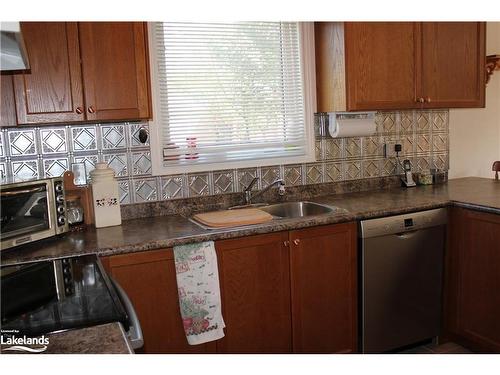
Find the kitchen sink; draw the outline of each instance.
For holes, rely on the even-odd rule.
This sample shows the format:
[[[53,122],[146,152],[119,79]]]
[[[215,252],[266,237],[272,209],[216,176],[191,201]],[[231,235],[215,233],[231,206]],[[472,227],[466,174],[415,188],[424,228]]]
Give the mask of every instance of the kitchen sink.
[[[268,205],[266,204],[260,204],[236,206],[230,208],[227,210],[234,210],[246,208],[257,208],[268,213],[273,216],[273,219],[280,220],[278,219],[300,218],[313,216],[335,212],[343,212],[346,211],[334,206],[329,206],[317,203],[305,201],[297,201],[295,202],[287,202]],[[193,223],[206,230],[221,229],[207,226],[197,220],[193,216],[188,219]],[[245,228],[254,224],[244,225],[245,226],[231,227],[234,228]]]
[[[312,216],[330,213],[335,211],[338,209],[336,207],[332,207],[317,203],[304,201],[299,201],[297,202],[289,202],[274,204],[267,206],[263,207],[259,207],[260,210],[267,212],[273,216],[277,218],[296,218]]]

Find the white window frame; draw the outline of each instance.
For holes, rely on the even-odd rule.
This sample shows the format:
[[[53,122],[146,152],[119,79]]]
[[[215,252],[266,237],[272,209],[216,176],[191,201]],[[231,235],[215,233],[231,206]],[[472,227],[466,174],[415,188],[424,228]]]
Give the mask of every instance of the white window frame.
[[[228,162],[164,166],[162,148],[162,129],[160,125],[163,121],[159,107],[159,85],[156,84],[158,75],[156,44],[154,37],[154,23],[148,21],[149,57],[150,65],[153,118],[149,123],[151,156],[152,160],[152,174],[155,176],[209,171],[227,169],[238,169],[242,168],[315,162],[314,114],[316,110],[316,78],[315,69],[314,22],[299,22],[299,43],[301,62],[304,99],[304,117],[306,144],[305,155],[283,158],[267,158]]]

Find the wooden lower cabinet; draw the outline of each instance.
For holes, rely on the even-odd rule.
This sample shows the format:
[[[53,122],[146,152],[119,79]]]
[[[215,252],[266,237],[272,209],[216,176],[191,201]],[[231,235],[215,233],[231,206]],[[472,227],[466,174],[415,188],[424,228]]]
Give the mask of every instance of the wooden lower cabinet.
[[[292,352],[291,330],[290,285],[289,262],[289,248],[285,245],[288,238],[288,232],[281,232],[220,241],[216,243],[221,288],[223,316],[226,324],[225,337],[217,342],[217,351],[224,353],[288,353]]]
[[[500,231],[500,215],[486,213],[460,208],[451,208],[450,213],[449,245],[447,249],[444,322],[445,334],[452,340],[458,342],[474,351],[500,353],[500,242],[498,238]]]
[[[297,353],[352,353],[357,351],[357,248],[356,223],[348,223],[290,231],[290,241],[292,314],[293,350]]]
[[[184,333],[179,307],[174,261],[172,249],[166,249],[105,257],[101,259],[107,271],[125,290],[132,302],[140,320],[145,342],[143,352],[149,353],[349,353],[357,351],[356,233],[356,223],[347,223],[217,241],[216,246],[221,292],[222,311],[226,326],[225,337],[215,342],[194,346],[188,345]]]
[[[215,353],[215,342],[194,346],[188,345],[184,332],[179,305],[174,260],[172,248],[152,251],[127,254],[101,258],[103,264],[109,274],[123,287],[130,299],[139,318],[144,338],[144,348],[138,352],[151,353]]]

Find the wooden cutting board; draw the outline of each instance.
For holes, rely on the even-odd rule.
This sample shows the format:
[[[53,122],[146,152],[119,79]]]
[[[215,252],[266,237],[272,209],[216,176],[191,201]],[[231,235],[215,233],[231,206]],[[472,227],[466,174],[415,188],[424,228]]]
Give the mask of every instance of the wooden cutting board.
[[[273,220],[271,214],[255,208],[247,208],[243,209],[239,209],[219,211],[210,212],[197,214],[193,216],[193,219],[208,227],[215,228],[224,228],[263,223]]]

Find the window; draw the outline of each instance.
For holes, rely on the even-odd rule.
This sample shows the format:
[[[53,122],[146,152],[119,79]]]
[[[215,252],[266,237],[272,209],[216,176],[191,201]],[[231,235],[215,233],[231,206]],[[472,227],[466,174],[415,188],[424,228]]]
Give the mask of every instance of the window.
[[[182,23],[167,23],[153,23],[151,27],[152,43],[153,86],[155,95],[154,127],[157,144],[152,146],[156,168],[155,174],[174,173],[238,167],[311,161],[313,152],[312,127],[313,110],[305,99],[313,91],[304,84],[304,54],[300,52],[303,41],[300,24],[295,22]]]

